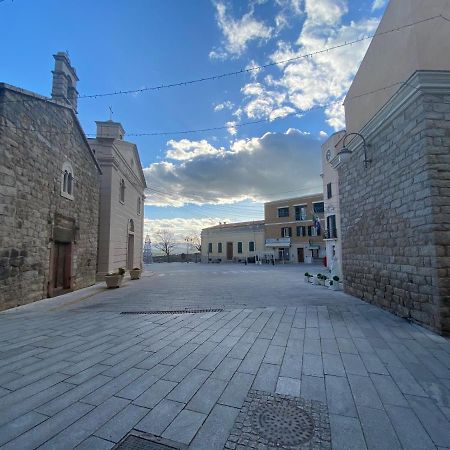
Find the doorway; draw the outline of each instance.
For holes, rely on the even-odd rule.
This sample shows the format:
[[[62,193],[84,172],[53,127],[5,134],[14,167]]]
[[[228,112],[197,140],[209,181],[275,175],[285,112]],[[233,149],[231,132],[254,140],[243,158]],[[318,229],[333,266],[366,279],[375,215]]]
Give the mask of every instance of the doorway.
[[[305,261],[304,248],[302,247],[298,248],[297,249],[298,263],[304,263]]]
[[[130,269],[128,270],[133,269],[134,257],[134,234],[129,234],[128,237],[128,244],[127,263],[127,268]]]
[[[230,261],[233,259],[233,243],[231,242],[227,242],[227,251],[226,249],[227,255],[227,260]]]
[[[51,290],[49,293],[51,296],[58,295],[66,291],[71,289],[71,261],[72,245],[69,243],[55,242],[53,251],[52,274]]]

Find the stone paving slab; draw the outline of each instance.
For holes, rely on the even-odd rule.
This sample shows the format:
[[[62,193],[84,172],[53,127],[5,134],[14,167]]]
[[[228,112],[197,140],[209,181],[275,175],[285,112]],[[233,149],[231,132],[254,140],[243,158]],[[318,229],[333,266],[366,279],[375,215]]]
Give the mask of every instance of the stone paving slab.
[[[296,267],[262,267],[162,264],[154,267],[155,274],[115,290],[105,290],[101,286],[0,313],[0,447],[8,449],[54,448],[59,449],[110,449],[133,428],[186,444],[191,448],[212,450],[223,448],[249,392],[256,389],[324,403],[328,407],[333,449],[450,449],[450,345],[449,340],[342,293],[303,283],[304,269]],[[178,309],[186,307],[223,307],[223,312],[174,315],[119,315],[123,310]]]

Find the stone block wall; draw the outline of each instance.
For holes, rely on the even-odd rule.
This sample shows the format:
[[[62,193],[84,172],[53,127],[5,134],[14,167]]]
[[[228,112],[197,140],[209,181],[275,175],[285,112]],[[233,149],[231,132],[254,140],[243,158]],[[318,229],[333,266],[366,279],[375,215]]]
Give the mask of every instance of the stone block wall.
[[[391,102],[361,133],[369,138],[368,158],[373,161],[364,169],[362,147],[355,142],[354,153],[350,161],[339,168],[339,180],[343,254],[344,287],[347,292],[442,333],[450,333],[450,104],[450,83],[448,93],[417,88],[406,103],[407,88],[396,95]]]
[[[75,290],[95,283],[97,247],[99,188],[99,173],[74,113],[69,108],[8,86],[0,84],[0,310],[32,302],[47,296],[50,273],[50,260],[54,221],[57,214],[73,219],[75,226],[75,239],[73,243],[72,284]],[[60,196],[62,167],[65,161],[69,161],[74,169],[74,201]]]

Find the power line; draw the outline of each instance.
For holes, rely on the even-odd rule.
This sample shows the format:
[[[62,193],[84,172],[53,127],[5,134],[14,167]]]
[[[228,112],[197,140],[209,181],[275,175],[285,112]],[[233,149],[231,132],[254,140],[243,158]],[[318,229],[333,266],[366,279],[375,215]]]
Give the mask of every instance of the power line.
[[[93,99],[111,96],[135,94],[152,91],[157,91],[170,88],[186,86],[203,82],[230,77],[261,70],[271,67],[286,64],[303,59],[311,58],[318,55],[327,53],[331,51],[353,45],[364,41],[395,32],[437,19],[442,19],[450,23],[450,19],[441,14],[433,16],[413,22],[381,32],[365,36],[361,38],[339,44],[334,46],[326,47],[316,51],[290,58],[261,65],[215,75],[173,83],[164,84],[136,89],[122,90],[100,93],[78,95],[77,99]],[[26,100],[0,100],[0,102],[6,103],[25,102],[35,101],[40,99],[28,99]]]
[[[316,105],[305,111],[297,111],[289,113],[282,117],[278,117],[271,121],[270,118],[261,119],[233,124],[230,123],[222,126],[185,130],[173,131],[147,132],[138,132],[126,133],[125,136],[134,137],[182,135],[223,130],[233,128],[240,128],[260,123],[264,123],[276,121],[304,113],[308,113],[315,110],[324,109],[337,104],[342,104],[342,100],[337,100],[326,104]],[[15,128],[15,130],[36,132],[52,134],[65,134],[72,135],[72,132],[65,132],[60,130],[56,131],[52,129],[32,128],[21,127],[14,125],[0,124],[0,127],[4,127]],[[347,98],[347,101],[365,96],[370,95],[402,85],[408,85],[408,82],[396,82],[391,85],[364,93]],[[96,133],[84,133],[88,137],[95,137]],[[410,86],[417,90],[418,88]]]
[[[104,93],[79,95],[78,98],[82,99],[95,98],[110,96],[136,94],[151,91],[156,91],[195,84],[207,81],[216,80],[223,78],[230,77],[262,70],[275,66],[287,64],[298,60],[305,59],[331,51],[356,44],[370,39],[388,34],[393,32],[397,32],[407,28],[439,18],[450,21],[441,14],[420,20],[382,32],[368,35],[358,39],[333,46],[327,47],[316,51],[290,58],[269,63],[263,65],[255,66],[238,70],[210,76],[173,83],[159,85],[137,89],[122,90]]]

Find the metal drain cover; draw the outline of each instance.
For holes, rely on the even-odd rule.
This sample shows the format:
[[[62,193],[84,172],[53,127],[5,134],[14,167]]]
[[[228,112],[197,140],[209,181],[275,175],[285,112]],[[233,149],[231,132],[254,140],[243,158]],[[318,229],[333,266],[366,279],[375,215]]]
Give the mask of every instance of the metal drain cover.
[[[132,430],[126,437],[115,446],[114,446],[112,450],[185,450],[188,448],[183,444],[179,444],[150,434],[144,433],[134,430]]]
[[[288,450],[331,450],[331,438],[327,406],[321,402],[306,400],[301,398],[255,390],[251,390],[248,395],[238,416],[224,448],[228,449],[243,448],[256,448],[261,449],[276,448]]]
[[[288,399],[284,399],[280,402],[271,402],[260,406],[252,416],[252,427],[259,435],[263,437],[270,443],[276,445],[295,446],[310,441],[314,434],[314,421],[311,415],[296,403]]]
[[[124,311],[119,314],[126,315],[143,315],[150,314],[148,315],[163,314],[195,314],[213,312],[222,312],[225,310],[222,308],[207,308],[203,309],[193,309],[171,310],[159,310],[137,311]]]

